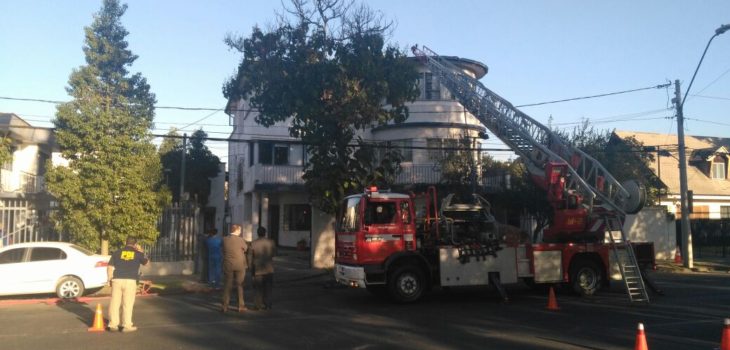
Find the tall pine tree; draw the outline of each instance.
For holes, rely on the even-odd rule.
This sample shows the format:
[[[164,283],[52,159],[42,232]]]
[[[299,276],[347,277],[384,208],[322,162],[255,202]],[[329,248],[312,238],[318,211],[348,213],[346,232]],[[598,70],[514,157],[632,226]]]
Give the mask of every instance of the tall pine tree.
[[[58,143],[65,159],[69,161],[68,166],[51,167],[47,175],[47,188],[58,199],[59,209],[54,217],[55,227],[69,236],[72,241],[104,254],[108,253],[108,243],[118,247],[129,234],[147,242],[155,241],[157,236],[156,221],[162,209],[169,201],[169,193],[161,189],[162,168],[150,131],[153,125],[155,97],[142,74],[130,75],[127,69],[138,58],[128,48],[125,37],[129,34],[119,21],[128,7],[117,0],[105,0],[101,9],[95,16],[91,26],[85,28],[85,43],[83,49],[87,63],[72,72],[67,90],[74,100],[58,106],[55,121]]]

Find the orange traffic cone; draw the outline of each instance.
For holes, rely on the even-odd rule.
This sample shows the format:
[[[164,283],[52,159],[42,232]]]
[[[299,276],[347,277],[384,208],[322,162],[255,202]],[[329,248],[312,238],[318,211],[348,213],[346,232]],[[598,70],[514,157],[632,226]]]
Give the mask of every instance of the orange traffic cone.
[[[556,311],[560,310],[557,303],[554,290],[552,286],[551,285],[549,292],[549,297],[548,302],[547,309],[552,311]]]
[[[639,323],[637,328],[637,332],[634,350],[648,350],[647,342],[645,334],[644,329],[643,323]]]
[[[94,320],[91,328],[87,328],[89,332],[105,332],[103,314],[102,310],[102,306],[99,304],[97,304]]]
[[[726,318],[724,321],[724,326],[721,340],[721,344],[719,350],[730,350],[730,318]]]
[[[681,254],[681,250],[679,246],[677,246],[675,252],[674,264],[683,264],[683,260]]]

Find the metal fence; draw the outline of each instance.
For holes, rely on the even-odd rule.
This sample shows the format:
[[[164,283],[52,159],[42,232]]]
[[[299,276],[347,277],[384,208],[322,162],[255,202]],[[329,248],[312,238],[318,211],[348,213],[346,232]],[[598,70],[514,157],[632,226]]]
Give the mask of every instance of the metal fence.
[[[694,256],[700,258],[730,258],[730,218],[724,218],[722,219],[697,219],[691,220],[691,226],[693,249]],[[679,237],[682,230],[677,230]],[[682,239],[678,237],[678,243]]]
[[[158,228],[160,233],[156,242],[145,246],[145,250],[153,261],[178,261],[193,260],[195,256],[197,245],[197,235],[200,231],[202,221],[200,209],[190,201],[185,203],[175,203],[171,206],[163,210],[162,214],[158,220]]]
[[[0,247],[16,243],[55,240],[59,239],[57,235],[52,231],[46,214],[35,209],[32,201],[23,199],[0,199]]]

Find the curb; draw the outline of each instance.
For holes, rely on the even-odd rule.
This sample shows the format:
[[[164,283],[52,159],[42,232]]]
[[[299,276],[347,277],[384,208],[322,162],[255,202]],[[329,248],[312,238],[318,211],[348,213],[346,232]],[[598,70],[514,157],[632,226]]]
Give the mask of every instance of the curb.
[[[21,299],[0,300],[0,308],[8,306],[28,305],[39,304],[56,305],[66,303],[86,303],[90,302],[110,299],[109,294],[104,296],[92,296],[76,298],[72,299],[50,298]],[[160,295],[157,293],[150,293],[146,294],[139,294],[135,297],[155,297]]]

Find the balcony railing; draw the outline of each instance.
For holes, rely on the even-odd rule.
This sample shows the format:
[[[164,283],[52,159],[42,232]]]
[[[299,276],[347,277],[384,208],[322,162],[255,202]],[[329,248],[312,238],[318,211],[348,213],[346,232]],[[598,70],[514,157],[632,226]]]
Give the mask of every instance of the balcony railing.
[[[254,185],[303,185],[303,167],[299,166],[273,165],[262,165],[258,164],[253,167],[252,176],[248,178],[244,186],[243,190],[247,192],[253,190]],[[396,179],[395,184],[399,185],[416,184],[437,184],[441,182],[442,174],[438,166],[431,164],[401,164],[401,171]],[[494,189],[507,187],[503,173],[478,178],[478,183],[480,187],[485,187]]]
[[[0,172],[0,188],[4,192],[36,193],[44,192],[45,188],[45,184],[44,177],[25,172],[15,172],[3,169]]]
[[[441,173],[438,166],[431,164],[401,164],[401,172],[396,179],[396,184],[436,184],[440,182],[441,178]]]
[[[303,173],[303,167],[299,166],[269,165],[257,165],[255,169],[254,183],[261,184],[276,184],[281,185],[304,184],[304,180],[302,179]]]

